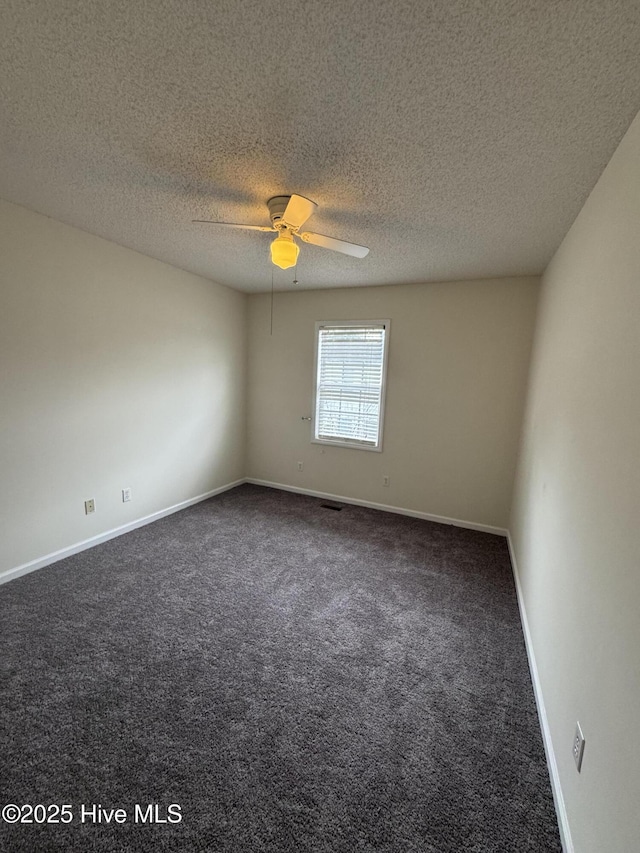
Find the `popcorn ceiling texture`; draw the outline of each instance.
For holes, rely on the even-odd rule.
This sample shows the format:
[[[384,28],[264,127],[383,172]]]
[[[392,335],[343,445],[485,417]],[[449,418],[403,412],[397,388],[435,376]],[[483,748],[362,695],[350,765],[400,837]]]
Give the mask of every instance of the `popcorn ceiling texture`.
[[[0,13],[0,196],[187,270],[247,292],[269,289],[273,267],[268,260],[269,234],[220,229],[190,223],[198,217],[267,225],[267,198],[298,191],[320,205],[307,228],[371,247],[370,255],[362,261],[303,244],[298,269],[299,287],[337,287],[541,273],[562,239],[640,106],[640,4],[635,0],[476,0],[395,0],[243,2],[188,0],[4,0]],[[291,271],[275,271],[275,288],[291,288]]]

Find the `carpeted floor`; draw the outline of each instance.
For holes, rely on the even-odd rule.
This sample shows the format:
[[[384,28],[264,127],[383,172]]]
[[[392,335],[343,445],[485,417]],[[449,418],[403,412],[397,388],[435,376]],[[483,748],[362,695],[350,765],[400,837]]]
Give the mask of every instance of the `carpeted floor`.
[[[71,823],[0,825],[2,851],[214,851],[218,853],[382,851],[386,853],[515,853],[561,851],[505,540],[495,536],[350,506],[334,512],[314,498],[246,485],[0,587],[2,626],[2,804],[70,804]],[[141,823],[147,804],[158,804],[158,817],[167,820],[169,804],[180,805],[181,823]],[[104,823],[114,808],[124,809],[125,823]]]

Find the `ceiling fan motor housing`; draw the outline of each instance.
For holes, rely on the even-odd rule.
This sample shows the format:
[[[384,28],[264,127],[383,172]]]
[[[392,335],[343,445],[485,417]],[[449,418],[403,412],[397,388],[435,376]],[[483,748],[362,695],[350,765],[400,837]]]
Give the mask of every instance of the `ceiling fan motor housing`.
[[[274,228],[285,225],[283,224],[282,217],[287,206],[290,200],[291,196],[276,196],[269,199],[267,203],[271,222]]]

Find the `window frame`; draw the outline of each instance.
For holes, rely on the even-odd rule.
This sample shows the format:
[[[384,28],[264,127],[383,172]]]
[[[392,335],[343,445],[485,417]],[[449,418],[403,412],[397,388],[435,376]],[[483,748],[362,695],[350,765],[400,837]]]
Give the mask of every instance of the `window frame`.
[[[314,337],[314,364],[311,429],[311,442],[325,446],[340,447],[377,452],[383,452],[383,436],[386,399],[387,374],[389,355],[390,319],[372,319],[370,320],[328,320],[316,321]],[[382,379],[381,383],[377,441],[374,445],[351,439],[329,439],[316,437],[316,425],[317,421],[319,352],[320,330],[324,328],[366,328],[375,326],[384,326],[384,341],[382,361]]]

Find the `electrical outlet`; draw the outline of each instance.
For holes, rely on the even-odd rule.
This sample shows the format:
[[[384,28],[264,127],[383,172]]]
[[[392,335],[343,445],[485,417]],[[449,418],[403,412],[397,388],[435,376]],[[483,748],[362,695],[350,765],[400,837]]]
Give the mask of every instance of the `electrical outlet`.
[[[85,514],[90,514],[95,512],[95,499],[89,499],[84,502],[85,510]]]
[[[580,726],[579,722],[577,722],[574,737],[572,750],[574,759],[578,772],[580,772],[582,763],[585,744],[585,739]]]
[[[388,487],[390,484],[390,477],[387,475],[383,475],[382,482],[383,487]]]
[[[303,463],[302,461],[298,461],[297,464],[297,470],[299,471],[303,471]]]
[[[122,501],[124,502],[128,502],[132,500],[132,497],[131,488],[124,488],[126,489],[122,489]]]

